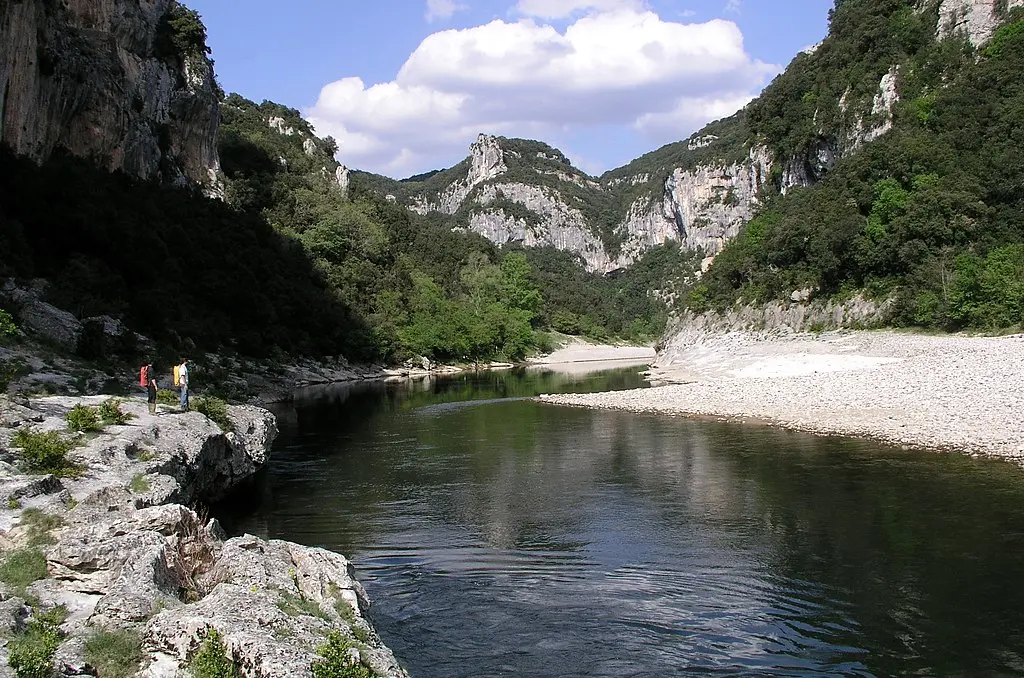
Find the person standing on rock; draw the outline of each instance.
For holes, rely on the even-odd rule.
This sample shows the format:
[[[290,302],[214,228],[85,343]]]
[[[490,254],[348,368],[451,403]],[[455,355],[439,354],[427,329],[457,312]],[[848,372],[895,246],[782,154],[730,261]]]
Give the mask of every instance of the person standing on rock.
[[[147,392],[147,398],[150,414],[155,415],[156,411],[158,384],[155,377],[155,373],[152,363],[147,363],[145,370],[145,377]]]
[[[189,383],[188,360],[183,358],[178,368],[178,383],[180,390],[180,407],[183,412],[188,412],[190,408],[189,405]]]

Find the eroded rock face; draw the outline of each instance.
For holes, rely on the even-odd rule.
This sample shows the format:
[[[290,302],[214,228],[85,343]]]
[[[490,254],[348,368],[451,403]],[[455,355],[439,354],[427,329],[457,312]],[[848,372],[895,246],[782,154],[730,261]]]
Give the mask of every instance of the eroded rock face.
[[[685,363],[691,356],[693,350],[707,341],[713,341],[735,331],[757,336],[774,336],[809,331],[833,330],[842,328],[879,326],[885,323],[890,306],[889,302],[877,302],[858,295],[842,302],[826,300],[813,301],[813,290],[803,289],[791,293],[792,303],[776,302],[758,306],[744,305],[719,313],[711,311],[699,314],[687,311],[674,318],[665,334],[664,345],[659,352],[657,365],[661,367]]]
[[[612,266],[601,242],[591,231],[584,216],[579,210],[565,204],[556,192],[536,186],[519,183],[498,183],[484,186],[475,202],[484,208],[471,214],[469,221],[469,230],[480,234],[498,244],[517,242],[529,247],[549,245],[579,254],[590,270],[606,270]],[[505,199],[523,206],[532,214],[538,216],[538,222],[529,222],[523,218],[508,214],[501,207],[491,208],[487,207],[499,199]]]
[[[94,160],[111,170],[121,170],[135,177],[171,181],[190,181],[206,186],[211,194],[221,194],[217,145],[219,112],[211,62],[201,53],[182,58],[156,54],[157,30],[171,0],[65,0],[61,3],[38,0],[0,3],[0,43],[6,47],[0,54],[0,139],[16,152],[42,162],[59,149]]]
[[[968,38],[973,45],[982,46],[991,38],[996,29],[1005,20],[1005,13],[1017,7],[1024,7],[1024,0],[942,0],[939,9],[938,36],[943,38],[955,35],[962,35]]]
[[[480,134],[470,148],[469,167],[466,177],[451,183],[435,200],[423,195],[413,197],[410,209],[420,214],[426,214],[430,212],[439,212],[450,215],[455,213],[463,203],[473,188],[487,180],[496,178],[508,170],[504,162],[504,153],[497,138],[490,135]]]
[[[81,478],[40,478],[36,492],[18,496],[24,507],[40,510],[52,520],[45,551],[49,576],[30,585],[24,598],[12,598],[0,583],[0,624],[15,632],[34,611],[23,602],[34,596],[36,609],[64,605],[70,614],[60,628],[66,636],[54,658],[55,675],[95,675],[84,657],[85,639],[100,629],[127,629],[139,634],[144,652],[136,676],[180,678],[212,628],[217,630],[235,663],[246,678],[287,678],[310,675],[316,651],[333,631],[350,641],[354,655],[381,676],[406,678],[406,674],[364,616],[368,602],[348,560],[338,554],[281,541],[265,541],[249,535],[227,540],[220,526],[179,502],[211,501],[242,482],[265,463],[277,428],[272,415],[254,407],[231,407],[227,413],[235,431],[227,433],[198,413],[178,414],[165,409],[154,417],[140,401],[129,401],[121,408],[136,416],[125,426],[111,426],[74,452],[74,461],[87,465]],[[18,414],[0,429],[0,448],[10,443],[11,426],[56,430],[64,427],[64,415],[74,404],[97,405],[104,399],[45,398],[18,407]],[[0,548],[14,549],[39,536],[23,518],[23,507],[0,506]],[[0,470],[0,492],[23,483],[9,465]],[[0,664],[6,664],[6,649],[0,639]]]
[[[758,193],[768,180],[772,162],[770,152],[764,147],[754,147],[745,162],[728,165],[700,165],[692,170],[675,169],[666,182],[664,197],[660,204],[642,198],[632,205],[622,227],[628,235],[618,265],[626,265],[639,257],[646,248],[674,240],[681,242],[684,248],[702,250],[711,256],[719,252],[727,241],[733,238],[751,217],[758,204]]]

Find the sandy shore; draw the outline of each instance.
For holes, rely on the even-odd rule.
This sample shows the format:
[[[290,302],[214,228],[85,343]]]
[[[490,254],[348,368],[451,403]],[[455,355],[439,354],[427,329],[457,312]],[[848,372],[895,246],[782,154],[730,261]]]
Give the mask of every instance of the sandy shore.
[[[731,334],[674,352],[670,364],[660,364],[651,374],[656,381],[676,382],[648,389],[598,394],[541,396],[542,401],[559,404],[739,419],[754,419],[814,433],[865,436],[914,447],[949,448],[972,453],[1005,457],[1024,463],[1024,335],[1001,337],[922,336],[892,332],[847,332],[762,339],[742,334]]]
[[[622,345],[594,344],[581,339],[573,339],[567,344],[550,354],[533,359],[527,362],[534,365],[547,365],[588,362],[629,361],[640,363],[647,362],[652,365],[658,357],[653,347]]]

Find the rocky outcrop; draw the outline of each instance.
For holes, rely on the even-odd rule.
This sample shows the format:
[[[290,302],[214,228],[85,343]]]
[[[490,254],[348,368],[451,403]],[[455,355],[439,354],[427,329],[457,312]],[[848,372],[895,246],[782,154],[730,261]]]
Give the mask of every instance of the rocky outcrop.
[[[579,254],[590,270],[607,270],[611,265],[611,261],[598,238],[593,235],[581,211],[565,204],[554,190],[520,183],[498,183],[484,186],[475,201],[483,209],[471,211],[467,228],[498,244],[514,242],[530,247],[549,245]],[[509,201],[525,208],[533,219],[506,213],[502,207],[489,207],[499,201]]]
[[[426,214],[430,212],[439,212],[450,215],[455,213],[462,205],[474,187],[488,180],[494,179],[507,171],[504,159],[504,153],[498,138],[490,135],[480,134],[477,139],[471,146],[467,173],[464,179],[458,179],[449,185],[439,194],[433,197],[422,194],[413,197],[409,208],[420,214]]]
[[[726,165],[711,163],[689,170],[675,169],[665,183],[663,200],[652,205],[648,199],[642,198],[632,204],[621,228],[628,235],[619,264],[631,262],[649,247],[676,239],[686,249],[702,250],[710,256],[719,252],[727,241],[736,236],[740,229],[752,216],[758,204],[758,194],[768,180],[772,165],[771,153],[764,147],[754,147],[745,162]],[[712,144],[714,140],[709,137],[702,137],[696,142],[699,148]]]
[[[61,3],[38,0],[0,3],[0,80],[0,140],[16,152],[41,162],[59,150],[96,160],[100,165],[141,178],[203,184],[211,195],[222,195],[217,147],[219,108],[211,62],[202,54],[159,54],[158,35],[171,0],[65,0]]]
[[[1005,18],[1007,12],[1018,7],[1024,7],[1024,0],[942,0],[939,7],[938,37],[943,38],[955,35],[963,35],[975,46],[982,46],[988,41]]]
[[[30,336],[70,352],[81,351],[85,357],[94,358],[116,353],[119,347],[137,347],[147,345],[149,340],[131,330],[120,320],[107,316],[99,316],[81,319],[69,312],[44,301],[48,288],[47,282],[39,278],[27,284],[20,285],[12,279],[0,280],[0,301],[15,313],[20,329]]]
[[[126,425],[111,426],[70,453],[84,471],[77,477],[32,476],[18,473],[12,426],[52,432],[64,428],[64,415],[74,404],[97,405],[104,398],[46,398],[19,404],[0,399],[0,410],[8,413],[0,430],[0,494],[8,499],[0,510],[0,549],[37,548],[45,554],[47,575],[22,590],[0,585],[0,623],[15,632],[40,611],[62,604],[69,614],[59,627],[63,637],[52,663],[58,676],[97,675],[85,657],[85,639],[102,630],[122,631],[140,639],[142,652],[135,677],[179,678],[214,629],[219,633],[230,659],[245,678],[287,678],[308,675],[330,633],[338,633],[354,659],[381,676],[407,676],[364,617],[367,599],[347,559],[338,554],[281,541],[266,541],[247,535],[227,540],[216,520],[208,520],[186,505],[215,500],[253,475],[266,461],[277,427],[270,413],[253,407],[230,407],[227,414],[234,431],[226,432],[198,412],[149,414],[144,404],[132,400],[121,407],[135,417]],[[7,664],[6,636],[0,643],[0,660]]]

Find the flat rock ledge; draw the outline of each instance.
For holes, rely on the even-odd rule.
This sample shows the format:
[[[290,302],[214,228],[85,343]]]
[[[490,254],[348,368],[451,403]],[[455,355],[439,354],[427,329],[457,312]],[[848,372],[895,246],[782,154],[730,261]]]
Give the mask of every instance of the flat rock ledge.
[[[191,675],[188,666],[214,628],[244,678],[284,678],[311,676],[318,649],[334,631],[350,643],[349,653],[382,677],[408,677],[364,616],[369,603],[348,559],[336,553],[277,540],[266,541],[250,535],[227,539],[216,520],[207,520],[202,510],[189,507],[220,499],[264,466],[277,431],[272,414],[252,406],[230,406],[227,415],[235,431],[227,432],[198,412],[181,413],[162,407],[155,417],[140,400],[123,401],[120,409],[135,416],[125,425],[109,425],[102,433],[85,435],[68,457],[83,469],[76,478],[19,473],[13,437],[20,427],[67,433],[64,415],[77,404],[100,405],[106,397],[57,397],[15,401],[0,395],[0,548],[4,555],[31,547],[45,554],[47,576],[21,588],[0,582],[0,677],[17,675],[8,665],[8,642],[36,614],[63,604],[68,613],[60,628],[64,638],[53,659],[53,676],[103,676],[86,658],[86,641],[103,631],[127,631],[141,640],[141,656],[135,678],[183,678]]]

